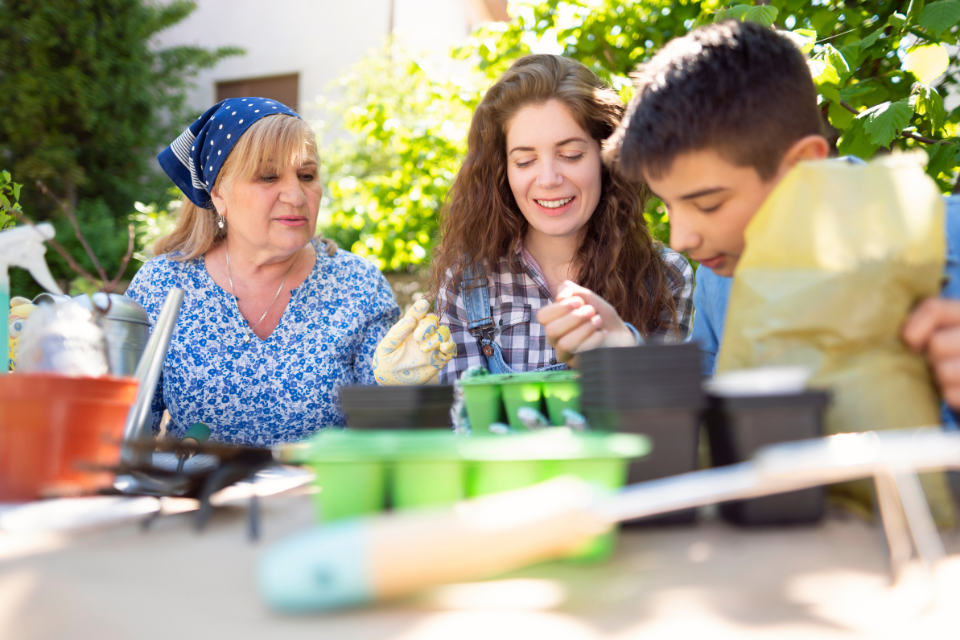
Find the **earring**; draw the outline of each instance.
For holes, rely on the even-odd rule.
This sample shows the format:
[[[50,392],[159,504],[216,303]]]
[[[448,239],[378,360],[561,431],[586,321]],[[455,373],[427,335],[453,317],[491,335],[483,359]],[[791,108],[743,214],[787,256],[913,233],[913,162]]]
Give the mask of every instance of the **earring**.
[[[224,227],[225,219],[223,215],[218,213],[217,225],[221,231]]]

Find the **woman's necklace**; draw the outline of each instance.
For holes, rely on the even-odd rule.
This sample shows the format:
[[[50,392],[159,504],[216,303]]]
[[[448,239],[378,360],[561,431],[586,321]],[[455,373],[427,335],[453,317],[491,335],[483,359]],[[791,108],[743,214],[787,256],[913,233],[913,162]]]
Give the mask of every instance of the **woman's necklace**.
[[[243,337],[244,343],[249,343],[253,333],[266,317],[275,302],[278,298],[288,277],[299,258],[300,253],[299,250],[294,260],[283,279],[273,299],[257,323],[251,327],[247,320],[247,330]],[[244,319],[239,307],[239,302],[236,296],[231,274],[230,262],[228,249],[225,249],[226,257],[226,263],[228,274],[228,279],[231,289],[231,294],[234,298],[238,313],[242,322]]]

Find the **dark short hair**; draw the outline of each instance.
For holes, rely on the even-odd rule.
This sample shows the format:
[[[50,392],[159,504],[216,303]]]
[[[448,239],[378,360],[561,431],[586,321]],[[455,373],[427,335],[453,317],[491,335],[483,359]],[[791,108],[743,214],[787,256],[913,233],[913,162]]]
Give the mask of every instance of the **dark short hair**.
[[[754,167],[765,181],[773,176],[782,158],[793,143],[809,135],[823,135],[823,124],[817,104],[817,93],[804,55],[790,40],[759,24],[730,20],[700,28],[670,42],[635,74],[636,91],[623,122],[606,144],[605,160],[628,178],[639,179],[645,174],[657,177],[668,170],[678,154],[712,148],[737,165]]]

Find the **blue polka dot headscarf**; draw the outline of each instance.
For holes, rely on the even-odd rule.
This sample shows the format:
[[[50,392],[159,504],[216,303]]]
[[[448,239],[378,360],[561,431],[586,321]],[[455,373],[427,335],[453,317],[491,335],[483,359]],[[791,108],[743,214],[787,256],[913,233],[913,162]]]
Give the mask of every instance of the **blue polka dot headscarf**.
[[[255,122],[263,117],[280,114],[301,118],[297,113],[277,101],[256,97],[225,99],[209,109],[192,124],[169,146],[159,154],[158,159],[162,168],[187,197],[197,206],[206,209],[213,209],[210,192],[227,157],[243,133]]]

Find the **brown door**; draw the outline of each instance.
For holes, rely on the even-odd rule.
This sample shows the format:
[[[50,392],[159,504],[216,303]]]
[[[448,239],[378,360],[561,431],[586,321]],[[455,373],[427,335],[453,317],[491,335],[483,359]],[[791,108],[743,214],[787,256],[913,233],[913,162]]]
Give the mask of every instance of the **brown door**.
[[[217,102],[230,98],[249,97],[262,97],[278,101],[294,110],[299,112],[298,74],[289,74],[277,76],[237,80],[217,83]]]

